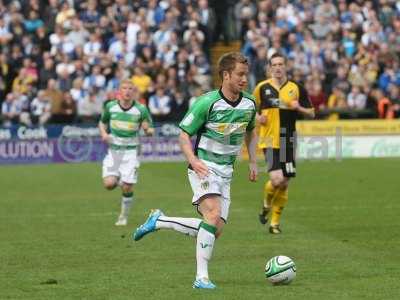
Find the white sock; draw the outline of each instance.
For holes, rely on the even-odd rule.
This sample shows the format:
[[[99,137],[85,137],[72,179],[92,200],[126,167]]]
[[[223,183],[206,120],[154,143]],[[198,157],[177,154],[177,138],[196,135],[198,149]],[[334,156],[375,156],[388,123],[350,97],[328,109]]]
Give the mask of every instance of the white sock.
[[[206,223],[202,222],[199,229],[197,237],[196,255],[197,265],[197,270],[196,279],[209,278],[208,273],[208,263],[212,255],[215,238],[216,227],[213,226]]]
[[[168,217],[163,215],[159,217],[156,223],[156,229],[172,229],[174,230],[190,236],[196,237],[197,236],[199,227],[201,222],[202,222],[201,219],[193,218],[188,218]]]
[[[130,209],[132,205],[133,201],[133,195],[129,196],[124,196],[123,194],[121,202],[121,212],[120,216],[122,216],[126,218],[128,217]]]

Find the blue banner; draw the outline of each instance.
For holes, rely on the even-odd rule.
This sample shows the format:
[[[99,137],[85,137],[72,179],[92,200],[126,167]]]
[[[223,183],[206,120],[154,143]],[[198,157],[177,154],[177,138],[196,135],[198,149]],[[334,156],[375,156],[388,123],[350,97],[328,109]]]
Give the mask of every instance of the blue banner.
[[[51,126],[32,128],[21,126],[17,126],[9,128],[0,128],[0,164],[23,164],[46,163],[56,163],[101,161],[106,154],[108,148],[106,144],[101,141],[98,128],[94,126],[50,125]],[[176,160],[181,160],[183,159],[178,140],[179,128],[173,124],[164,124],[156,127],[156,135],[152,137],[141,136],[140,156],[142,161]]]

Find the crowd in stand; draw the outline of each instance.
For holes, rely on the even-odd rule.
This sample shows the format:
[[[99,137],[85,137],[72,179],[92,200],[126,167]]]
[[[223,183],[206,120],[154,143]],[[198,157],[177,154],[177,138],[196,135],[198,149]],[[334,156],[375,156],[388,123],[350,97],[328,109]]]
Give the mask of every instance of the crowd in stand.
[[[206,0],[194,1],[165,0],[161,1],[153,0],[143,1],[115,0],[62,1],[18,0],[10,1],[0,0],[0,66],[1,78],[0,85],[1,117],[5,126],[15,123],[33,124],[83,122],[95,122],[101,112],[103,103],[107,99],[113,98],[121,80],[129,77],[141,92],[141,101],[147,105],[156,121],[178,120],[187,109],[188,99],[198,94],[197,90],[206,90],[211,88],[209,52],[212,35],[211,19],[216,19]]]
[[[278,1],[266,0],[258,1],[242,0],[235,6],[236,24],[244,45],[243,51],[252,61],[251,86],[264,78],[267,57],[276,51],[284,53],[288,58],[290,78],[304,84],[319,118],[362,117],[394,118],[400,116],[400,2],[391,0],[361,1],[328,0],[318,1],[294,1],[282,0]]]
[[[2,126],[19,123],[29,125],[51,123],[96,122],[105,100],[113,98],[121,80],[129,77],[141,92],[141,102],[147,105],[155,121],[178,121],[194,98],[212,87],[210,56],[211,45],[223,35],[224,42],[229,44],[229,39],[242,39],[242,52],[251,59],[250,90],[259,81],[265,78],[267,57],[275,51],[287,54],[290,78],[303,83],[321,118],[354,117],[369,117],[392,118],[400,116],[400,2],[389,0],[363,1],[334,1],[242,0],[238,1],[222,0],[87,0],[47,0],[0,0],[0,97]]]

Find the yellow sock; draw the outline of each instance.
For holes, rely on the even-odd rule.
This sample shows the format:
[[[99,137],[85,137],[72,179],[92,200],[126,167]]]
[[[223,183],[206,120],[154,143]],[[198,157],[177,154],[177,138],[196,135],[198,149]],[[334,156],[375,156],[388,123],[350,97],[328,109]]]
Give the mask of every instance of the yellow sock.
[[[271,222],[270,225],[273,226],[278,225],[280,224],[280,220],[283,208],[284,208],[288,201],[288,188],[284,188],[286,189],[279,189],[274,200],[272,208]]]
[[[272,205],[274,198],[274,197],[278,191],[278,189],[274,188],[270,180],[268,181],[267,181],[264,187],[264,208],[270,208]]]

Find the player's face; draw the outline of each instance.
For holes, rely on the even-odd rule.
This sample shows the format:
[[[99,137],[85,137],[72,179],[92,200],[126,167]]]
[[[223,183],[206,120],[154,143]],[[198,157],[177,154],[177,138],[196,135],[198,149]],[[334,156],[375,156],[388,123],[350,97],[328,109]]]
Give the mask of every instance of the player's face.
[[[137,95],[137,88],[132,84],[127,83],[123,83],[120,88],[120,91],[122,99],[126,101],[130,100],[134,100]]]
[[[273,78],[280,79],[286,77],[286,68],[285,59],[282,57],[276,57],[271,60],[271,66],[270,64],[271,71],[271,75]]]
[[[236,63],[235,67],[231,73],[227,76],[226,80],[228,84],[230,89],[233,93],[238,94],[247,87],[247,79],[249,71],[249,68],[247,64],[240,63]],[[225,77],[224,80],[225,82]]]

